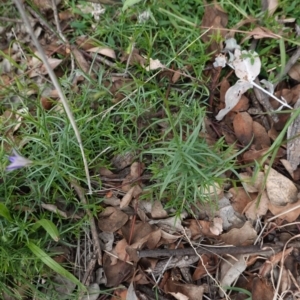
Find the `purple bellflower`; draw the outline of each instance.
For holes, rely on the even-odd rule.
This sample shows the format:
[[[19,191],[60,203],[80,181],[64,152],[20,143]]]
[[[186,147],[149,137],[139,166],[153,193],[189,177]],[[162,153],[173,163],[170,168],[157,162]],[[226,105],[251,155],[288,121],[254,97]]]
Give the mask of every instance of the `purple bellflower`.
[[[28,166],[28,165],[32,164],[32,161],[25,158],[20,155],[13,149],[13,155],[9,156],[9,161],[10,159],[11,164],[6,167],[6,171],[11,171]]]

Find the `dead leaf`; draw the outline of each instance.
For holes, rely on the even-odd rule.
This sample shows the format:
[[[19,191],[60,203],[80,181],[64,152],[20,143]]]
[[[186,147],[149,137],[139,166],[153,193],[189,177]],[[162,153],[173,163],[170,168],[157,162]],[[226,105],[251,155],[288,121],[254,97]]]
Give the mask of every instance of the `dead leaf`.
[[[106,286],[109,287],[116,287],[118,286],[128,278],[131,278],[133,273],[134,269],[133,265],[123,262],[125,261],[118,260],[112,267],[111,261],[111,257],[106,253],[104,253],[103,258],[103,267],[107,281]]]
[[[226,77],[224,77],[221,82],[220,85],[220,102],[219,109],[223,109],[225,106],[225,97],[226,93],[230,87],[230,84]]]
[[[276,10],[278,6],[278,0],[263,0],[262,3],[262,7],[263,11],[268,10],[268,15],[271,16],[273,15]]]
[[[115,168],[117,172],[121,171],[123,169],[128,166],[132,164],[135,156],[136,155],[132,152],[128,152],[121,154],[123,153],[117,154],[117,155],[113,157],[112,162],[113,167]]]
[[[211,275],[217,268],[217,258],[215,255],[211,254],[202,254],[201,257],[195,270],[192,277],[193,281],[195,281],[201,279],[202,277],[207,275],[207,270]]]
[[[253,193],[250,194],[245,191],[243,187],[237,187],[235,188],[231,188],[229,191],[229,193],[231,193],[233,197],[231,200],[232,205],[235,211],[241,214],[242,214],[245,208],[248,204],[250,202],[256,198],[257,194],[253,194]]]
[[[166,283],[166,284],[164,288],[165,292],[174,295],[182,295],[177,299],[181,300],[185,299],[190,300],[201,300],[203,296],[204,291],[204,287],[202,286],[192,285],[194,284],[181,283],[177,281],[170,278],[169,278]]]
[[[133,197],[133,192],[135,188],[135,185],[133,188],[132,186],[123,197],[121,200],[120,204],[120,208],[122,209],[128,206],[130,203]]]
[[[215,235],[217,236],[221,234],[223,230],[222,226],[223,222],[224,221],[220,218],[217,217],[213,219],[213,223],[210,227],[210,231]]]
[[[84,73],[88,74],[90,69],[90,66],[84,57],[82,53],[78,49],[74,47],[73,49],[72,47],[72,52],[77,63],[79,67]]]
[[[255,39],[269,38],[278,39],[281,37],[275,34],[267,28],[263,27],[255,27],[251,32],[247,33],[248,38],[252,37],[251,36]]]
[[[262,192],[261,197],[258,197],[247,205],[244,210],[243,212],[247,218],[248,220],[252,220],[254,221],[258,219],[259,217],[263,216],[267,213],[269,206],[269,199],[266,192],[264,190],[263,193]]]
[[[300,63],[298,63],[296,62],[291,68],[288,73],[289,76],[293,79],[299,82],[300,82]]]
[[[235,112],[243,112],[248,110],[249,106],[249,99],[243,94],[240,99],[238,103],[233,107],[232,111]]]
[[[265,128],[259,123],[255,121],[253,121],[253,132],[254,136],[253,143],[255,147],[256,150],[260,150],[265,148],[270,147],[271,143],[270,139],[267,133]]]
[[[87,52],[90,52],[100,54],[107,57],[114,59],[116,59],[116,55],[114,50],[112,48],[97,46],[99,47],[93,47],[87,50]]]
[[[248,221],[246,221],[242,228],[234,228],[232,229],[228,232],[220,236],[222,241],[227,244],[229,245],[240,246],[252,245],[257,236],[257,232],[253,229],[252,222]]]
[[[253,137],[253,121],[251,116],[246,112],[242,112],[237,114],[236,115],[233,122],[234,131],[237,138],[243,145],[249,145]]]
[[[265,165],[265,174],[269,171],[269,173],[266,180],[266,188],[269,199],[271,204],[279,206],[283,206],[287,204],[288,203],[293,203],[297,200],[297,196],[298,192],[297,188],[291,180],[279,173],[272,168],[269,169],[269,166]]]
[[[225,95],[225,104],[226,104],[225,108],[221,109],[216,117],[217,120],[219,121],[223,119],[225,115],[235,107],[244,93],[250,88],[253,86],[250,82],[242,80],[239,80],[236,84],[228,89]]]
[[[289,248],[284,251],[279,252],[272,256],[260,267],[259,274],[260,276],[264,277],[268,276],[273,269],[277,266],[282,259],[282,256],[285,256],[283,257],[284,259],[293,251],[293,247],[292,247],[290,248]]]
[[[130,65],[132,66],[137,64],[143,66],[141,67],[145,67],[146,59],[139,54],[139,50],[135,48],[132,51],[132,53],[126,53],[125,51],[120,59],[120,62],[124,62],[128,63],[128,59],[130,59],[129,64]]]
[[[124,213],[118,209],[113,207],[107,207],[105,210],[98,215],[98,225],[100,229],[101,230],[105,232],[114,232],[121,228],[127,221],[128,220],[128,216]]]
[[[138,300],[138,299],[134,290],[133,283],[131,282],[128,288],[127,293],[126,300]]]
[[[162,204],[161,201],[157,200],[153,203],[151,210],[151,217],[154,219],[160,219],[165,218],[169,215],[168,214],[164,209]]]
[[[262,172],[258,172],[258,173],[251,176],[247,173],[239,173],[239,176],[242,181],[243,186],[248,193],[256,193],[261,191],[262,189],[263,184],[264,180],[264,173]],[[254,200],[253,197],[252,200]]]
[[[187,219],[189,220],[185,220],[185,224],[187,224],[189,229],[191,233],[191,237],[193,240],[198,239],[201,237],[216,237],[216,233],[215,235],[211,230],[211,226],[212,224],[208,221],[203,220]]]
[[[243,255],[238,255],[233,258],[233,257],[226,258],[226,260],[222,260],[220,269],[221,271],[220,280],[220,284],[222,287],[231,286],[231,285],[235,280],[239,278],[240,275],[244,272],[247,267],[247,264]],[[220,295],[224,295],[222,290],[220,288],[219,293]]]
[[[167,66],[163,65],[158,59],[153,60],[155,59],[150,58],[150,61],[148,66],[144,67],[146,71],[161,69],[163,69]]]
[[[256,150],[252,149],[248,151],[244,152],[243,157],[243,161],[246,163],[251,163],[258,160],[264,156],[269,150],[269,148],[264,148],[266,149]]]
[[[288,203],[288,204],[284,206],[280,206],[274,205],[270,203],[268,207],[272,214],[275,215],[280,215],[278,218],[285,220],[286,220],[289,222],[294,222],[298,217],[300,213],[300,201],[299,199],[297,202],[290,204],[292,203]],[[293,209],[293,210],[288,212],[286,211],[290,210]],[[296,207],[298,207],[299,205],[299,208]],[[286,212],[288,213],[283,213]]]
[[[40,75],[44,75],[48,74],[48,71],[41,58],[39,52],[35,52],[35,57],[34,55],[28,65],[30,69],[29,74],[29,76],[30,78],[35,77]],[[62,63],[62,59],[53,58],[51,57],[47,57],[47,60],[52,70],[53,70]]]
[[[266,300],[273,300],[274,298],[274,289],[272,283],[268,280],[264,278],[256,277],[253,280],[251,292],[252,294],[252,300],[261,300],[263,294],[263,299]]]
[[[280,161],[285,168],[288,172],[290,176],[291,176],[293,180],[295,179],[294,176],[294,171],[289,161],[285,159],[280,159]]]
[[[201,36],[202,41],[208,44],[209,45],[208,50],[208,52],[216,52],[220,50],[221,50],[217,42],[211,38],[218,36],[222,36],[224,38],[227,32],[227,30],[223,30],[227,25],[228,21],[228,17],[227,13],[217,4],[215,3],[212,5],[206,5],[204,14],[202,20],[201,27],[205,29],[213,27],[210,30]]]
[[[131,222],[126,223],[121,229],[122,233],[124,237],[127,241],[128,243],[132,244],[137,242],[141,239],[149,234],[154,231],[154,226],[149,225],[149,223],[144,223],[140,221],[137,221],[132,229],[131,224]],[[131,236],[131,240],[130,238]]]

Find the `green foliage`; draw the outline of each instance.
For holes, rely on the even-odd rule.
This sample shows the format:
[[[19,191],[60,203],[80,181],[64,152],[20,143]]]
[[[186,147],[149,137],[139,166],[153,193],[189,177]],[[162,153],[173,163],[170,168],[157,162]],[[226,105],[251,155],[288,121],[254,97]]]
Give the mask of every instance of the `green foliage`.
[[[209,146],[206,141],[201,135],[205,130],[204,124],[205,110],[198,103],[194,103],[186,107],[182,106],[178,114],[173,115],[169,114],[167,121],[170,121],[170,126],[164,135],[164,141],[156,143],[152,149],[144,151],[144,154],[150,154],[154,163],[150,167],[154,175],[153,180],[157,182],[151,188],[158,188],[159,192],[159,198],[162,200],[167,200],[167,207],[171,207],[180,213],[183,208],[189,210],[197,201],[208,202],[215,198],[215,194],[225,180],[225,173],[229,170],[233,170],[235,153],[232,147],[228,147],[221,138],[214,146]],[[168,135],[173,136],[168,139]]]

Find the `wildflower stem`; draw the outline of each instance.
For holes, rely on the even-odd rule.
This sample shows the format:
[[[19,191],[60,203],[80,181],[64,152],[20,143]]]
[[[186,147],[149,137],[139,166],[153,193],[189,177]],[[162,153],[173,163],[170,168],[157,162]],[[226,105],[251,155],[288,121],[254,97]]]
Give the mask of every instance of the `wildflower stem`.
[[[34,33],[29,21],[22,4],[21,4],[20,0],[14,0],[14,4],[15,3],[26,26],[27,27],[33,42],[37,49],[50,77],[52,82],[58,93],[65,110],[67,116],[75,133],[79,147],[81,151],[82,158],[86,175],[87,183],[89,191],[89,194],[92,194],[92,190],[90,177],[89,173],[88,166],[84,151],[80,134],[73,115],[66,98],[57,79],[57,78],[49,64],[46,56],[43,50]]]

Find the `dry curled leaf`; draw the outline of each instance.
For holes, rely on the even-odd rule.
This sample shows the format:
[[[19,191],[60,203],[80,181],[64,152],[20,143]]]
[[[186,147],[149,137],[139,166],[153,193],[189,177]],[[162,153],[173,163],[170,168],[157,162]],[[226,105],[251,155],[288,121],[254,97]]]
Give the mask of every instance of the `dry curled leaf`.
[[[236,137],[243,145],[249,145],[253,137],[253,121],[251,116],[250,116],[247,112],[237,113],[233,121],[233,125]]]

